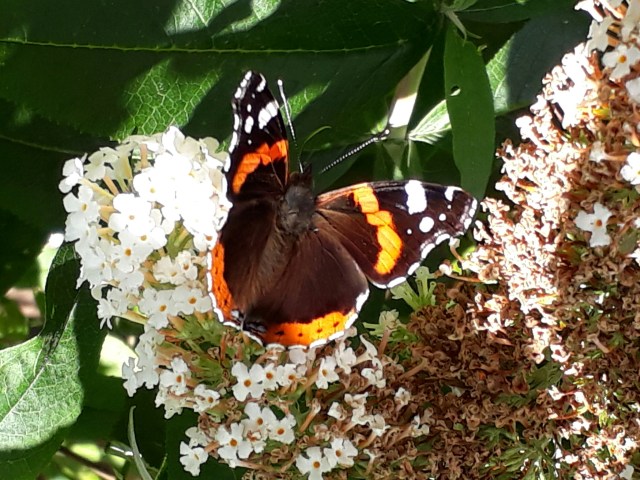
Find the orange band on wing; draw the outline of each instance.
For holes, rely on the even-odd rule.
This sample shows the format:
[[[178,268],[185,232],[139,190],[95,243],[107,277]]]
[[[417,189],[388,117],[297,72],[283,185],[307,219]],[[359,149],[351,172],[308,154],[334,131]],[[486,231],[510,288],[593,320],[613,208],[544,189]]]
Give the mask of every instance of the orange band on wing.
[[[295,346],[299,345],[306,346],[310,345],[316,341],[326,339],[337,333],[344,331],[351,316],[357,312],[353,309],[346,313],[335,311],[311,321],[308,323],[284,323],[267,330],[261,337],[266,344],[277,343],[284,346]]]
[[[238,194],[247,177],[252,173],[261,165],[265,166],[273,162],[277,159],[285,159],[287,155],[288,145],[286,140],[280,140],[270,146],[266,143],[263,144],[254,152],[246,154],[240,161],[238,169],[233,177],[232,188],[233,193]]]
[[[224,318],[220,319],[222,321],[228,320],[232,318],[231,312],[235,307],[232,296],[227,283],[224,277],[224,248],[222,244],[218,242],[211,253],[212,257],[210,276],[211,280],[209,287],[215,299],[216,307],[221,311]]]
[[[390,273],[396,266],[402,250],[402,241],[396,232],[390,211],[381,210],[377,198],[373,189],[366,185],[362,185],[354,190],[353,197],[356,204],[365,215],[368,223],[376,228],[377,234],[377,241],[380,247],[376,263],[374,267],[377,272],[382,275]]]

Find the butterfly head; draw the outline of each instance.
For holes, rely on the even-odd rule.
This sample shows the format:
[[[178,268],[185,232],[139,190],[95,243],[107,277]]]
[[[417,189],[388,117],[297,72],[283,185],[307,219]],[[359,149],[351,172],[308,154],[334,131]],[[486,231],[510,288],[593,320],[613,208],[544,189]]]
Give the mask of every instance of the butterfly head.
[[[279,222],[284,231],[293,235],[298,235],[310,229],[312,224],[312,218],[315,211],[315,197],[310,186],[308,181],[301,175],[295,173],[290,176],[290,181],[279,210]]]

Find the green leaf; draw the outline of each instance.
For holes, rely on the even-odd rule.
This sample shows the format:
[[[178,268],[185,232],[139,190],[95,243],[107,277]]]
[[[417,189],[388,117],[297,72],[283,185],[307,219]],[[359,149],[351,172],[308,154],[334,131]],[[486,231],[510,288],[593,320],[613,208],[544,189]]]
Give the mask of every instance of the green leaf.
[[[0,239],[0,295],[4,295],[7,290],[14,285],[35,262],[46,237],[46,231],[36,227],[32,224],[24,221],[15,214],[6,210],[1,206],[3,193],[0,192],[0,231],[2,235]]]
[[[551,16],[534,18],[514,34],[496,53],[486,65],[487,74],[492,91],[495,115],[502,115],[530,105],[535,101],[536,94],[540,91],[542,78],[558,63],[564,54],[585,38],[588,28],[588,22],[584,15],[578,12],[569,11]],[[451,125],[447,109],[446,100],[438,103],[425,115],[411,132],[409,136],[412,140],[433,145],[441,141],[450,131]]]
[[[401,0],[326,0],[322,2],[282,2],[275,0],[230,3],[199,0],[113,2],[86,2],[75,0],[54,3],[44,0],[5,0],[0,17],[0,159],[5,167],[0,178],[0,208],[45,232],[62,229],[64,214],[58,185],[63,161],[106,144],[108,138],[119,139],[132,133],[156,133],[175,123],[184,127],[190,135],[226,138],[232,130],[231,99],[244,72],[249,69],[263,71],[272,85],[281,77],[290,101],[299,139],[324,126],[332,127],[309,144],[312,150],[336,149],[360,141],[385,122],[390,95],[398,83],[428,49],[439,18],[429,5]]]
[[[511,37],[486,66],[494,97],[494,107],[498,115],[532,104],[541,88],[543,78],[555,65],[559,64],[563,55],[571,50],[586,38],[589,25],[588,19],[581,12],[569,11],[533,19]]]
[[[133,453],[133,459],[137,469],[139,473],[143,480],[153,480],[147,469],[147,467],[142,457],[137,444],[136,439],[134,420],[134,415],[135,406],[130,408],[129,414],[129,418],[128,437]]]
[[[459,13],[461,20],[466,21],[497,23],[502,23],[519,21],[543,15],[555,13],[559,11],[573,9],[576,0],[480,0],[473,6]]]
[[[262,70],[271,80],[282,76],[297,113],[323,92],[333,101],[313,113],[314,127],[323,122],[353,126],[355,115],[363,125],[385,114],[385,96],[423,53],[423,39],[437,19],[425,5],[395,0],[326,0],[322,2],[283,2],[272,0],[230,4],[208,1],[62,2],[8,0],[3,10],[11,13],[0,18],[0,96],[20,107],[26,117],[36,115],[94,135],[120,137],[132,132],[149,133],[165,129],[170,123],[189,124],[200,132],[217,135],[230,130],[230,100],[244,69]]]
[[[102,338],[95,315],[96,307],[86,287],[79,292],[75,288],[79,265],[71,247],[67,245],[61,248],[53,263],[46,290],[46,324],[40,335],[22,344],[0,352],[0,384],[4,393],[0,398],[0,429],[3,433],[0,439],[0,478],[22,479],[35,477],[62,441],[66,429],[73,424],[80,412],[84,395],[81,381],[96,368]]]
[[[453,150],[455,162],[461,174],[461,186],[477,197],[483,197],[490,176],[493,159],[495,130],[493,104],[490,86],[482,58],[473,44],[462,39],[454,27],[450,25],[446,35],[444,62],[445,70],[445,87],[447,106],[451,121],[453,133]]]
[[[0,297],[0,346],[8,345],[18,343],[27,337],[29,330],[29,323],[20,310],[15,302],[4,297]]]

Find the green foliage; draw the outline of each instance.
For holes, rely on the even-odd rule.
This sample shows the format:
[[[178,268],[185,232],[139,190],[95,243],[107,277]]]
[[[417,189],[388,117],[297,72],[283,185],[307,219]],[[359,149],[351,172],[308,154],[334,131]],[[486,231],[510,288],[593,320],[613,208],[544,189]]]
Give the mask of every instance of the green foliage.
[[[0,382],[4,394],[0,399],[0,429],[3,433],[0,443],[0,478],[33,478],[48,462],[51,455],[62,442],[66,430],[75,422],[81,411],[84,396],[82,383],[87,374],[96,368],[102,334],[99,332],[95,304],[86,288],[76,292],[74,278],[78,273],[78,262],[71,247],[67,246],[61,249],[53,263],[46,290],[48,300],[45,316],[45,327],[41,334],[19,345],[0,351]]]
[[[0,245],[0,291],[5,292],[38,265],[35,261],[48,234],[64,227],[64,211],[58,185],[63,161],[134,133],[152,133],[177,123],[193,136],[213,136],[228,141],[232,127],[230,99],[244,71],[251,69],[263,72],[271,82],[283,79],[300,143],[317,130],[326,127],[306,143],[300,158],[313,161],[316,173],[337,156],[384,127],[399,82],[408,75],[417,96],[405,133],[369,148],[316,177],[316,188],[323,190],[359,180],[415,177],[437,182],[458,182],[480,198],[488,187],[493,166],[493,145],[506,134],[495,127],[495,117],[510,113],[532,101],[543,73],[586,32],[586,21],[568,0],[490,0],[441,2],[409,2],[401,0],[330,0],[315,2],[263,0],[230,2],[195,0],[97,2],[28,0],[5,0],[0,8]],[[64,440],[119,441],[127,445],[127,402],[118,380],[95,373],[104,332],[99,332],[95,303],[86,289],[75,290],[79,264],[69,247],[63,247],[52,264],[45,294],[45,327],[39,335],[0,351],[0,381],[4,393],[0,399],[0,478],[35,478]],[[140,403],[136,416],[137,443],[145,460],[156,469],[165,463],[169,479],[184,475],[177,451],[186,424],[171,421],[165,435],[161,413],[152,408],[152,393],[142,391],[128,403]],[[12,304],[1,301],[0,337],[26,339],[30,327]],[[414,300],[419,307],[429,300],[429,287],[425,280]],[[215,478],[233,478],[241,474],[209,465]],[[542,380],[528,379],[533,389],[545,388],[553,376],[548,371]],[[445,12],[453,12],[462,31],[452,26]]]

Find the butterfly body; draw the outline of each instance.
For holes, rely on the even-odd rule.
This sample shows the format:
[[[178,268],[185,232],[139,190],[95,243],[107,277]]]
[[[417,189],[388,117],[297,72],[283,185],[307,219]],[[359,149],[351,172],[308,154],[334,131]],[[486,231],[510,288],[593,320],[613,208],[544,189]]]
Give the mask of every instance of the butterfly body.
[[[288,148],[284,126],[277,104],[260,74],[250,72],[245,75],[234,98],[234,133],[230,150],[231,160],[227,173],[230,199],[233,205],[219,239],[211,254],[209,275],[212,298],[216,312],[223,322],[242,329],[261,342],[268,344],[314,346],[339,336],[353,323],[369,292],[368,281],[380,287],[388,287],[400,283],[419,266],[420,262],[435,245],[467,230],[475,211],[477,201],[459,188],[429,184],[415,180],[363,183],[315,196],[312,190],[310,172],[288,174]]]

